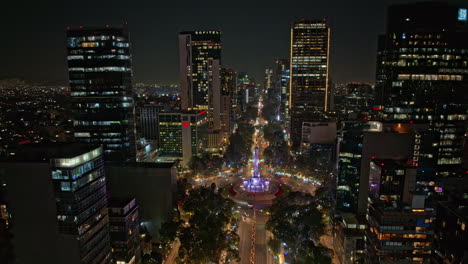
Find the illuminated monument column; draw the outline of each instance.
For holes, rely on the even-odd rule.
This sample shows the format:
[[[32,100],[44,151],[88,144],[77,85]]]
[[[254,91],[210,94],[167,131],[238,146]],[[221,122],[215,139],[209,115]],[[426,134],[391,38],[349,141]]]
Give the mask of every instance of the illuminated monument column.
[[[254,152],[254,168],[253,172],[252,177],[249,181],[244,181],[244,184],[247,191],[254,192],[263,192],[268,190],[269,181],[267,181],[263,180],[260,176],[258,165],[259,164],[258,151],[258,147],[255,147]]]

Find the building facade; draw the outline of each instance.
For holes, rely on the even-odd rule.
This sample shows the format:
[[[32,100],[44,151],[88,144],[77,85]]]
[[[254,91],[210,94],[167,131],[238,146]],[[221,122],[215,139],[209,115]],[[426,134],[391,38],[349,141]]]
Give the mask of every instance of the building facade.
[[[437,166],[436,175],[442,178],[460,175],[468,116],[468,94],[466,90],[468,83],[468,22],[465,16],[467,7],[454,6],[444,2],[422,2],[418,3],[395,5],[388,9],[386,33],[379,37],[377,69],[377,90],[379,94],[378,99],[384,108],[380,115],[382,119],[390,121],[424,123],[430,124],[432,132],[439,134],[438,150],[434,153],[437,157]]]
[[[247,111],[246,110],[248,105],[254,102],[254,99],[258,91],[258,88],[256,83],[253,77],[249,76],[249,74],[245,72],[239,72],[238,75],[237,79],[238,91],[238,103],[240,106],[240,110],[243,112]]]
[[[294,23],[291,29],[290,52],[290,87],[289,100],[291,119],[291,138],[294,145],[299,146],[301,138],[302,121],[319,121],[328,109],[329,77],[329,59],[330,37],[330,29],[326,20],[321,20],[301,20]]]
[[[275,59],[274,78],[274,83],[275,89],[279,98],[279,119],[285,126],[289,131],[290,125],[290,117],[289,113],[290,109],[289,104],[289,87],[290,69],[290,65],[289,60],[285,59]]]
[[[342,129],[339,141],[337,188],[337,211],[344,212],[354,213],[358,215],[365,215],[367,208],[369,181],[369,169],[370,163],[373,158],[387,159],[398,158],[396,157],[408,159],[413,157],[415,146],[416,133],[414,131],[418,129],[425,130],[428,126],[417,127],[401,124],[384,124],[379,122],[372,121],[368,122],[347,122]]]
[[[207,111],[210,133],[219,133],[221,126],[221,82],[220,78],[221,52],[221,31],[189,31],[179,33],[179,59],[181,90],[181,109],[185,111],[190,110]]]
[[[468,24],[467,19],[458,15],[466,8],[449,5],[445,2],[422,2],[416,3],[397,5],[392,6],[388,9],[386,34],[379,36],[377,71],[377,82],[380,93],[380,100],[384,106],[396,106],[412,108],[418,107],[443,108],[443,104],[466,104],[467,96],[465,89],[468,81]]]
[[[13,250],[17,262],[32,263],[70,263],[74,264],[97,263],[111,263],[111,256],[106,181],[102,148],[75,143],[52,145],[33,145],[11,150],[9,158],[0,163],[0,176],[8,188],[5,199],[8,212],[12,216],[9,221],[13,238]],[[30,219],[34,215],[34,222]],[[27,187],[23,182],[28,182]]]
[[[201,110],[207,110],[209,100],[208,95],[208,91],[212,81],[209,72],[209,67],[210,61],[216,60],[221,61],[221,31],[189,31],[179,33],[179,59],[180,71],[182,110],[196,109]]]
[[[232,69],[222,68],[221,71],[221,131],[223,132],[223,136],[228,137],[234,126],[234,121],[237,117],[238,112],[237,95],[237,73]]]
[[[200,153],[205,150],[208,143],[208,129],[207,111],[187,111],[176,113],[159,113],[159,128],[160,132],[159,137],[159,148],[160,156],[165,158],[180,159],[186,164],[189,162],[191,157]]]
[[[137,264],[141,263],[140,237],[139,232],[140,224],[139,226],[138,207],[134,198],[121,199],[117,198],[111,198],[108,206],[109,214],[109,225],[113,259],[113,263],[120,264]]]
[[[367,213],[368,227],[366,234],[366,263],[374,264],[397,263],[431,263],[434,231],[433,222],[435,215],[434,209],[426,203],[426,195],[415,192],[417,168],[411,165],[411,161],[403,160],[383,160],[375,159],[371,162],[369,174],[369,200]]]
[[[445,263],[468,263],[468,249],[466,246],[468,243],[468,190],[465,190],[459,194],[455,195],[446,201],[442,201],[437,204],[437,217],[435,221],[435,240],[434,240],[436,252],[434,255],[434,263],[440,264]]]
[[[135,133],[134,106],[132,86],[132,75],[130,45],[128,32],[125,24],[124,27],[104,27],[96,28],[80,26],[76,29],[67,28],[67,54],[70,90],[71,90],[73,123],[75,139],[80,142],[102,145],[106,160],[134,161],[136,153],[135,146]]]
[[[164,111],[164,105],[160,104],[148,104],[140,107],[140,121],[141,137],[149,141],[157,142],[159,137],[158,122],[158,113]]]

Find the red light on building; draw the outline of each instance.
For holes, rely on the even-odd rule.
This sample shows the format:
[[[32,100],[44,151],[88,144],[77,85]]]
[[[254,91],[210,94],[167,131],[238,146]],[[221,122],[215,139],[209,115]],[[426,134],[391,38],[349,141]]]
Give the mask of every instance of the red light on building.
[[[71,29],[69,25],[68,27],[65,28],[68,30],[70,30]]]
[[[383,166],[386,164],[382,163],[379,165]]]
[[[368,118],[367,117],[363,117],[363,120],[368,120]]]
[[[80,25],[79,28],[82,29],[84,27]]]
[[[415,122],[411,120],[411,121],[408,122],[411,124],[413,124]]]
[[[21,145],[31,143],[31,140],[26,140],[19,142],[18,145]]]
[[[109,25],[106,25],[106,28],[109,28]]]
[[[187,122],[183,122],[183,127],[188,127],[191,125]]]
[[[208,111],[204,110],[199,113],[200,114],[204,114]]]
[[[375,111],[379,111],[382,109],[379,107],[373,107],[373,110]]]
[[[372,160],[375,159],[375,156],[372,156],[371,158]]]

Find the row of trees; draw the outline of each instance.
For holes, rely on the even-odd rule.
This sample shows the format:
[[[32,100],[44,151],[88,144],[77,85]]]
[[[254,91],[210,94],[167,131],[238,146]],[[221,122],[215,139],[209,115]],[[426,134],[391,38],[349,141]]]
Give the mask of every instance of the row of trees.
[[[282,248],[288,252],[291,259],[288,262],[296,264],[324,264],[331,263],[331,251],[319,244],[320,237],[325,233],[325,225],[323,222],[323,213],[317,208],[319,207],[315,199],[309,194],[296,192],[292,192],[287,195],[276,198],[273,204],[269,209],[270,213],[270,217],[266,224],[266,229],[273,233],[274,238],[268,241],[268,245],[274,254],[280,254],[282,242],[286,245]]]
[[[264,126],[263,132],[265,140],[269,141],[269,145],[263,152],[265,163],[273,167],[280,168],[284,168],[285,166],[291,158],[290,155],[290,149],[288,144],[284,137],[283,127],[278,123],[274,122],[270,122],[268,125]]]
[[[229,144],[224,154],[224,160],[227,166],[238,169],[244,167],[247,163],[252,154],[251,150],[253,143],[253,139],[252,137],[255,131],[254,123],[258,115],[258,109],[253,106],[254,105],[249,105],[246,110],[242,115],[237,121],[237,128],[235,132],[230,136],[229,140]]]
[[[193,175],[201,174],[207,176],[211,176],[215,174],[222,166],[224,162],[223,158],[217,155],[213,155],[209,153],[204,153],[200,156],[195,155],[191,157],[191,158],[188,165],[189,169],[191,170]]]
[[[225,198],[216,191],[216,187],[213,183],[210,188],[203,187],[191,190],[185,195],[182,207],[183,217],[174,217],[173,221],[164,223],[161,227],[160,232],[160,238],[162,242],[167,243],[174,241],[176,237],[179,238],[181,244],[179,251],[178,259],[180,263],[194,264],[197,263],[218,263],[221,261],[225,263],[235,262],[240,260],[238,249],[239,238],[236,232],[237,221],[234,214],[234,201]]]

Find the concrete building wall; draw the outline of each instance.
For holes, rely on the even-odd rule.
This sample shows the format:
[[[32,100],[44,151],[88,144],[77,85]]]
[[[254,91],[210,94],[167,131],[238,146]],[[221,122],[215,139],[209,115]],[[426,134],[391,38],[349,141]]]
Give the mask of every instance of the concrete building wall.
[[[31,163],[20,162],[16,163],[0,163],[0,176],[5,178],[8,190],[6,195],[7,209],[11,216],[10,222],[13,241],[14,252],[17,264],[41,263],[60,264],[65,263],[76,264],[80,263],[80,255],[78,242],[74,236],[59,234],[56,206],[54,193],[49,166],[49,163]]]
[[[167,221],[171,215],[172,210],[176,203],[176,188],[177,184],[176,171],[174,163],[160,164],[149,164],[139,163],[130,165],[120,164],[106,164],[106,172],[108,188],[111,197],[135,197],[136,201],[139,206],[140,219],[151,235],[156,238],[162,222]]]
[[[407,159],[411,157],[414,145],[414,134],[410,133],[380,132],[364,132],[363,146],[361,161],[360,181],[359,190],[358,210],[358,214],[362,215],[366,213],[369,187],[369,178],[370,162],[373,157],[380,159]]]

